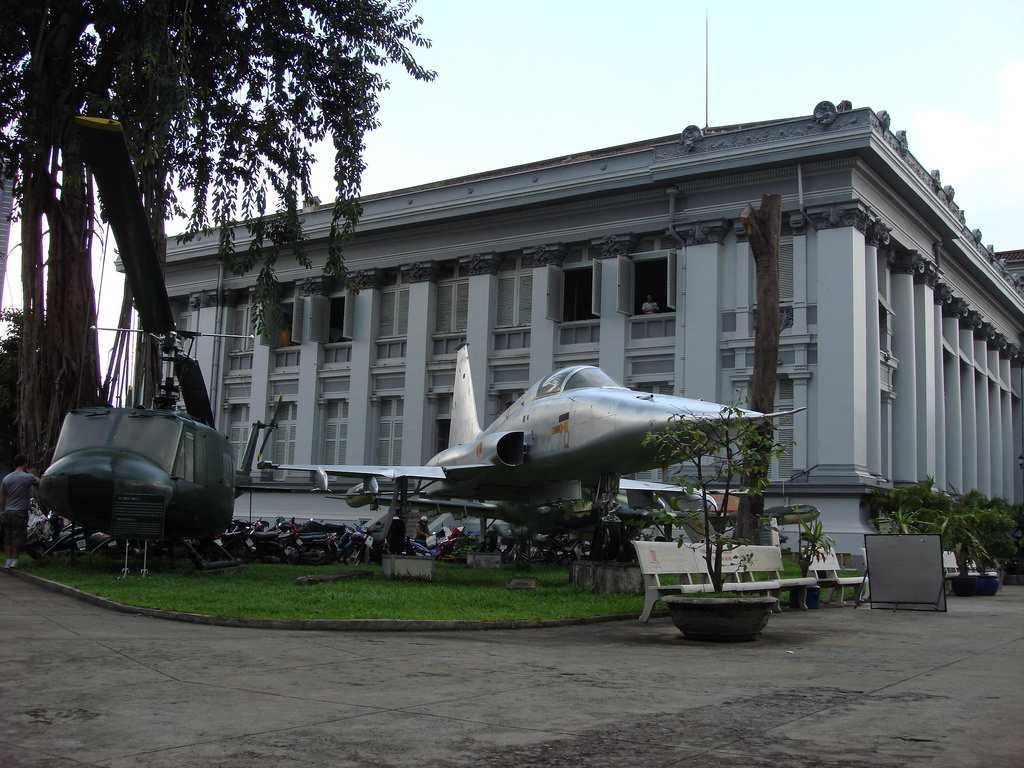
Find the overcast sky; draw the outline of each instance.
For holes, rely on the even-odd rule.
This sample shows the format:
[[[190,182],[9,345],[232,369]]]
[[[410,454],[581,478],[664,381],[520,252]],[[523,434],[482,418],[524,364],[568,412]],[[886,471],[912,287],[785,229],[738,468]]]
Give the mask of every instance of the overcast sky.
[[[421,62],[438,72],[437,81],[425,85],[393,72],[391,89],[383,95],[379,129],[367,138],[364,194],[677,132],[689,124],[704,125],[704,10],[710,15],[710,124],[715,125],[809,114],[818,100],[843,101],[890,112],[893,130],[907,130],[911,150],[927,169],[940,168],[944,184],[952,184],[971,228],[982,228],[985,241],[1002,250],[1024,247],[1015,190],[1024,170],[1020,136],[1024,120],[1024,3],[981,0],[974,2],[794,2],[609,0],[421,0],[415,5],[434,48],[420,53]],[[119,277],[107,266],[100,323],[113,324],[120,295]],[[332,197],[332,161],[325,151],[314,176],[315,191],[325,202]],[[4,306],[20,303],[18,250],[13,251],[3,295]]]

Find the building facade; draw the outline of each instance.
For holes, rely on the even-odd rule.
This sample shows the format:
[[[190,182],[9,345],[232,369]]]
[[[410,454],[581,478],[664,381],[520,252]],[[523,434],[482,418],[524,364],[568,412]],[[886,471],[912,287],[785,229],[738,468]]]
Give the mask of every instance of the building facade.
[[[910,151],[905,131],[891,132],[887,113],[822,101],[811,116],[703,130],[691,126],[676,135],[366,197],[357,235],[345,248],[353,286],[345,289],[296,264],[279,264],[279,277],[287,287],[282,326],[253,342],[201,338],[196,345],[221,429],[241,446],[251,420],[264,419],[278,394],[286,400],[282,427],[272,439],[275,461],[418,464],[446,445],[456,348],[469,342],[478,414],[487,423],[534,381],[561,365],[592,363],[629,387],[729,403],[746,401],[752,370],[755,303],[753,260],[738,215],[764,193],[782,193],[784,210],[780,263],[782,322],[777,409],[807,408],[778,422],[785,453],[772,467],[772,503],[815,503],[842,551],[858,551],[868,526],[861,499],[872,488],[933,477],[940,488],[1021,499],[1021,349],[1024,309],[1021,285],[967,221],[938,171],[927,172]],[[216,258],[217,236],[169,246],[165,280],[183,326],[198,331],[244,332],[251,326],[253,275],[224,274]],[[310,205],[302,215],[314,263],[324,261],[331,208]],[[235,247],[245,248],[245,231],[238,231]]]

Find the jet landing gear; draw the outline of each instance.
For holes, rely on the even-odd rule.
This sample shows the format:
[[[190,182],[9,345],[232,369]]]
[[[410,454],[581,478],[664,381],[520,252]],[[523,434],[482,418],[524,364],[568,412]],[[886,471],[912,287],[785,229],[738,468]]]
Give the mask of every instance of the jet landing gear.
[[[607,475],[600,479],[594,491],[593,511],[597,520],[595,527],[590,558],[596,561],[615,561],[624,562],[630,559],[629,545],[623,521],[619,514],[619,504],[617,499],[619,483],[619,476]]]

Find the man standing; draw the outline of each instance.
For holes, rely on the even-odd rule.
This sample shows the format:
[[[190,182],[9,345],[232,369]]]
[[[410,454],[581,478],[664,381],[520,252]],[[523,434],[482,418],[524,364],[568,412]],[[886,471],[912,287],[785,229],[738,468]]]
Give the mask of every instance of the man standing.
[[[7,569],[15,567],[19,549],[25,542],[32,489],[38,482],[37,478],[27,471],[28,458],[24,455],[19,454],[14,457],[15,470],[4,477],[0,486],[0,507],[3,511],[0,516],[3,526],[5,551],[7,558],[3,565]]]

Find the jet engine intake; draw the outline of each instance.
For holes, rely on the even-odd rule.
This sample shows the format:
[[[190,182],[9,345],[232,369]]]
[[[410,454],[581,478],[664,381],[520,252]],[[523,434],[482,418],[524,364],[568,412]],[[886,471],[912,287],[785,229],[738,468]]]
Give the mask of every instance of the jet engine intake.
[[[349,488],[345,495],[346,502],[349,506],[358,508],[370,505],[376,503],[378,492],[379,494],[379,485],[375,477],[371,477]]]

